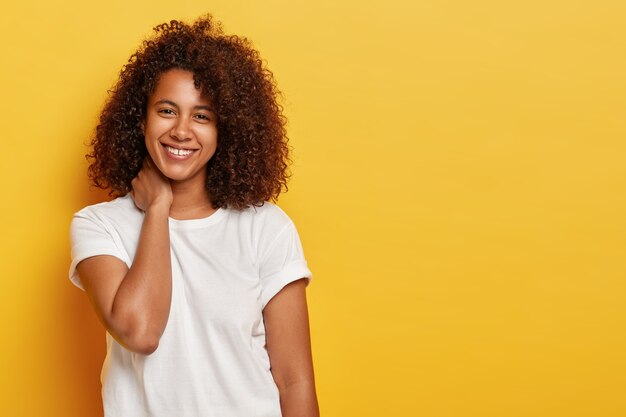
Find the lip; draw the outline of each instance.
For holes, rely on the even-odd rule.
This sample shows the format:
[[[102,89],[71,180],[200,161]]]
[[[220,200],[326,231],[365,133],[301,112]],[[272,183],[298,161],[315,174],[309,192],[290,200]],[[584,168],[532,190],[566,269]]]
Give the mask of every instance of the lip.
[[[182,147],[168,144],[161,143],[163,150],[167,157],[171,159],[179,161],[181,160],[185,160],[191,158],[197,150],[198,149],[186,148]],[[190,154],[186,155],[177,155],[170,153],[167,149],[167,147],[169,147],[180,150],[185,150],[192,151]]]

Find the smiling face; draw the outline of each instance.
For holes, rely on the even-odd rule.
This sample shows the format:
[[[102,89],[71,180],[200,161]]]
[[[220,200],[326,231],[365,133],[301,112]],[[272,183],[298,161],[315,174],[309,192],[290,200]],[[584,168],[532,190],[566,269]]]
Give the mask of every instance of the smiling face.
[[[172,69],[162,74],[153,93],[148,100],[146,115],[143,125],[146,147],[151,158],[162,173],[173,182],[197,183],[199,187],[205,187],[207,163],[216,152],[218,135],[216,114],[213,112],[210,100],[202,96],[201,91],[195,87],[192,72],[179,69]]]

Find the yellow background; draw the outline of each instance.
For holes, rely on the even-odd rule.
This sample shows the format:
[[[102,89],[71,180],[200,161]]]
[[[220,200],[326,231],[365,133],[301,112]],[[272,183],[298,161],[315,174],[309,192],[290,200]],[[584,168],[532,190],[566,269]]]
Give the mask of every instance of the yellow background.
[[[530,417],[626,416],[626,263],[626,153],[624,112],[626,108],[626,3],[622,1],[463,1],[174,1],[38,2],[23,0],[3,4],[0,20],[2,181],[0,414],[7,416],[96,416],[101,413],[99,375],[104,352],[104,334],[83,293],[69,283],[69,223],[73,212],[106,196],[87,187],[84,153],[105,95],[128,56],[157,23],[174,18],[192,19],[210,10],[228,31],[249,37],[267,61],[283,91],[295,161],[290,189],[278,202],[296,222],[314,278],[308,291],[318,394],[323,416]]]

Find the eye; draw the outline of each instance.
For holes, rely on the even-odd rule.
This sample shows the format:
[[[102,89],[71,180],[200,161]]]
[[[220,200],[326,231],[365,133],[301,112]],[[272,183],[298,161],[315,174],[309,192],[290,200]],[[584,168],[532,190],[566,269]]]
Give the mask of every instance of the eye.
[[[203,114],[196,114],[195,117],[200,120],[203,121],[207,122],[212,120],[212,119],[209,115]]]
[[[168,115],[175,115],[175,111],[169,108],[162,108],[164,109],[160,109],[157,111],[159,114]]]

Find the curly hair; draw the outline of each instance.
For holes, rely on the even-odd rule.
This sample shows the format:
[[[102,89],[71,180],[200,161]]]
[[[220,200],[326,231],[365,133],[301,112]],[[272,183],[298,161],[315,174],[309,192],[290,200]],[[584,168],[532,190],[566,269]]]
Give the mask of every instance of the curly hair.
[[[218,144],[216,152],[208,162],[206,187],[214,207],[231,207],[239,210],[251,206],[262,206],[264,201],[277,199],[283,188],[287,191],[288,167],[290,163],[290,148],[285,128],[286,120],[277,99],[281,94],[277,87],[272,73],[265,66],[258,53],[246,38],[225,34],[220,23],[213,20],[212,15],[205,15],[190,25],[176,20],[156,26],[153,37],[144,41],[122,69],[117,84],[110,90],[91,143],[93,151],[86,156],[91,161],[88,171],[92,183],[99,188],[108,189],[111,196],[123,196],[131,190],[131,181],[138,174],[147,151],[141,125],[146,115],[148,98],[154,91],[161,74],[173,68],[187,70],[194,74],[194,84],[206,96],[210,98],[218,117]]]

